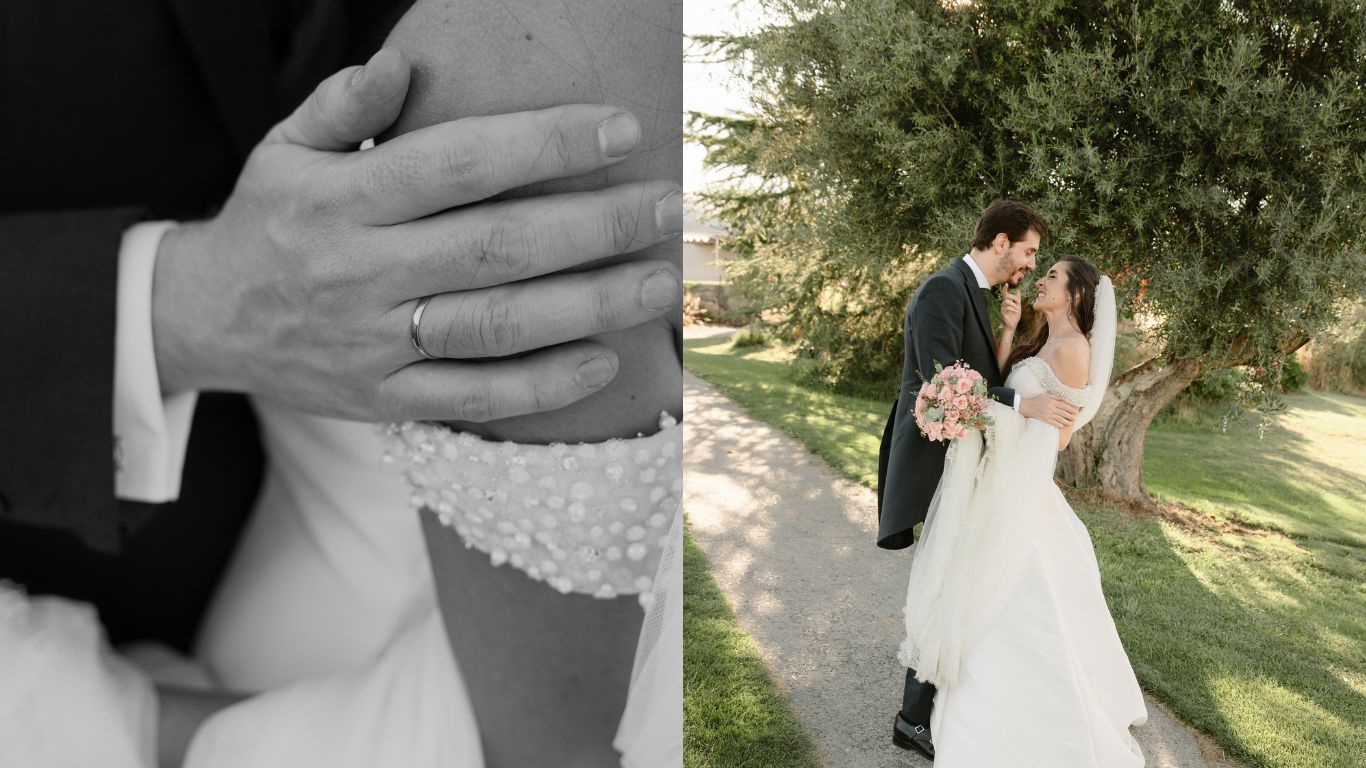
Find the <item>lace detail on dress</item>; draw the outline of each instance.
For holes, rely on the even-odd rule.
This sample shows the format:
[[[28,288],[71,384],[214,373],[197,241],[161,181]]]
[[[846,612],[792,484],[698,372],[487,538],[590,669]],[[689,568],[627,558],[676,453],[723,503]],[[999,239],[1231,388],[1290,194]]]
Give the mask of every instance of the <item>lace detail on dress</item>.
[[[495,566],[508,563],[563,593],[578,592],[604,598],[641,593],[643,603],[648,603],[661,554],[670,544],[669,528],[679,512],[682,486],[681,429],[671,415],[661,415],[661,431],[648,437],[571,446],[559,442],[548,446],[489,441],[435,424],[411,422],[386,428],[386,461],[404,463],[413,506],[430,508],[470,546],[489,554]]]
[[[1035,374],[1047,392],[1059,396],[1074,406],[1081,407],[1087,403],[1089,398],[1089,387],[1076,388],[1065,385],[1058,378],[1050,365],[1040,357],[1032,356],[1021,360],[1017,365],[1024,365]]]

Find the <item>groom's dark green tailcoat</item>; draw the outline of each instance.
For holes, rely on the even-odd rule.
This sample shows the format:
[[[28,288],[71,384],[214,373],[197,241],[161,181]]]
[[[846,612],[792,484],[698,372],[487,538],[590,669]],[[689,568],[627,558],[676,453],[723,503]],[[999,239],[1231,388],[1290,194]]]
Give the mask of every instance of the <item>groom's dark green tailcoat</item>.
[[[915,398],[922,383],[934,378],[936,363],[946,367],[961,360],[985,377],[992,397],[1008,405],[1013,404],[1015,392],[1003,386],[1003,377],[995,358],[995,346],[988,306],[971,268],[961,258],[923,282],[908,305],[904,319],[905,358],[899,396],[888,419],[880,447],[878,496],[879,508],[878,547],[900,550],[914,543],[913,527],[924,521],[944,466],[948,443],[931,441],[922,435],[914,417]]]

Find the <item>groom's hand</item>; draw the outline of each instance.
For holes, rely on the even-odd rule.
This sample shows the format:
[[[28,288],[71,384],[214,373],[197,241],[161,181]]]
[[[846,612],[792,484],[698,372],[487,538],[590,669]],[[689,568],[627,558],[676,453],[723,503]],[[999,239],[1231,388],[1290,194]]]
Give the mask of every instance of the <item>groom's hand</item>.
[[[631,113],[599,104],[452,121],[407,134],[367,151],[355,151],[360,141],[381,134],[397,117],[408,89],[409,65],[394,49],[384,49],[366,64],[334,75],[255,148],[222,212],[212,220],[173,228],[161,243],[154,280],[153,317],[157,362],[163,390],[214,389],[258,393],[311,412],[364,420],[434,419],[480,421],[559,408],[602,388],[618,370],[613,351],[580,338],[652,320],[678,306],[680,282],[676,267],[665,261],[634,261],[592,271],[562,273],[602,257],[638,250],[681,231],[681,198],[670,181],[624,184],[597,191],[476,204],[512,187],[599,170],[627,157],[639,139],[639,127]],[[422,348],[442,360],[423,360],[409,335],[418,299],[429,296],[418,330]]]
[[[1019,407],[1019,413],[1026,418],[1032,418],[1044,421],[1062,430],[1071,429],[1080,410],[1061,398],[1051,395],[1039,395],[1034,397],[1023,399]]]

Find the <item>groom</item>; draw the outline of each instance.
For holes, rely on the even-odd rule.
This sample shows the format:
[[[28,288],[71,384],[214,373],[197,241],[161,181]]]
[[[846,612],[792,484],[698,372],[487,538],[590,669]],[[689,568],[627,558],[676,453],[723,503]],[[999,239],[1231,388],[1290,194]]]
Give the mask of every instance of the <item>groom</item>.
[[[904,320],[905,357],[900,395],[889,416],[880,447],[878,496],[879,526],[877,546],[887,549],[903,549],[914,543],[913,527],[925,520],[945,462],[947,443],[933,442],[921,434],[913,413],[917,388],[935,375],[935,363],[947,366],[961,360],[985,378],[992,398],[1015,408],[1025,417],[1045,420],[1060,427],[1070,427],[1078,409],[1048,394],[1021,400],[1013,389],[1004,386],[1005,377],[996,360],[996,339],[991,328],[988,299],[992,288],[1003,284],[1015,288],[1034,267],[1040,242],[1047,230],[1044,221],[1035,211],[1016,201],[997,199],[982,212],[973,232],[971,252],[925,280],[908,305]],[[914,670],[907,669],[902,708],[895,719],[893,741],[899,748],[914,749],[932,760],[935,754],[929,727],[935,686],[917,681]]]

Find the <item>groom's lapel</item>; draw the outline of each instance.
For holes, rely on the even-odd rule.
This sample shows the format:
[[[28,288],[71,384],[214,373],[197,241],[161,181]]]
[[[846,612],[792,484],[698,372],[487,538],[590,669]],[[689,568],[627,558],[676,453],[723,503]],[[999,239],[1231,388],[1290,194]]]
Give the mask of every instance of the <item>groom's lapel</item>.
[[[244,158],[271,126],[274,95],[270,72],[270,55],[267,23],[260,2],[204,0],[167,0],[186,38],[195,60],[234,145]]]
[[[988,349],[995,350],[995,338],[990,325],[990,314],[971,268],[960,258],[953,263],[958,270],[967,287],[979,328],[984,335]],[[993,369],[997,368],[994,355],[991,362]]]

